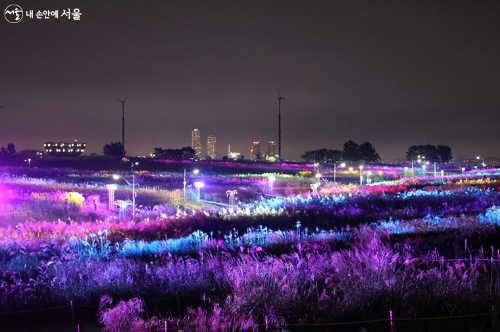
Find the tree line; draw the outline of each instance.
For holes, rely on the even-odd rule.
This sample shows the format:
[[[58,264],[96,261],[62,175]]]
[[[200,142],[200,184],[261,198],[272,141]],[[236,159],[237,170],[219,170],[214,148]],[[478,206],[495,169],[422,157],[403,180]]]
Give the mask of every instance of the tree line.
[[[451,161],[453,158],[450,146],[444,145],[439,145],[435,146],[430,144],[425,145],[414,145],[410,147],[406,153],[406,159],[409,161],[414,161],[421,160],[428,161],[432,163],[445,163]]]
[[[371,143],[367,141],[359,145],[355,142],[350,140],[343,145],[343,150],[322,149],[307,151],[299,157],[304,161],[309,162],[338,163],[339,162],[357,163],[361,161],[365,163],[375,163],[381,160],[379,155]],[[435,146],[430,144],[424,145],[412,145],[406,153],[406,160],[411,161],[417,161],[418,159],[431,162],[444,163],[451,161],[453,158],[451,148],[446,145],[439,145]]]
[[[300,156],[303,161],[310,162],[317,162],[334,163],[342,161],[352,163],[356,163],[362,160],[366,163],[375,163],[380,161],[380,157],[371,143],[367,141],[359,145],[355,142],[351,140],[345,143],[342,150],[321,149],[317,150],[307,151]]]
[[[180,149],[164,149],[155,147],[154,149],[153,156],[156,158],[163,158],[173,160],[191,160],[195,158],[195,152],[193,148],[189,147],[184,147]],[[126,153],[121,142],[117,142],[115,143],[105,144],[103,148],[103,152],[105,156],[118,157],[124,157]]]

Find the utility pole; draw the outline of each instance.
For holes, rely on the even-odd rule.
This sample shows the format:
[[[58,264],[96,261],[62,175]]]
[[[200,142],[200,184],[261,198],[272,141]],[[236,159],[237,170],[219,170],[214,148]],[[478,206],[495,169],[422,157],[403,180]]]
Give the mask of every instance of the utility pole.
[[[278,96],[279,104],[279,156],[278,160],[280,160],[282,159],[281,150],[281,100],[286,98],[280,96],[280,92],[278,89],[279,97]]]
[[[124,105],[127,98],[127,97],[123,100],[118,99],[122,104],[122,145],[124,150],[125,150],[124,139]]]

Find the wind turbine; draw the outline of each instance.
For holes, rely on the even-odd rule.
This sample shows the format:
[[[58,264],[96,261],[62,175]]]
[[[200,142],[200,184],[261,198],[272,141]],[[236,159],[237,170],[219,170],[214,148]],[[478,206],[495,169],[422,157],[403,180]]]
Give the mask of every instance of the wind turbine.
[[[281,154],[281,100],[286,98],[281,96],[280,92],[278,89],[279,98],[278,96],[279,104],[279,152],[279,156],[278,160],[281,160],[282,155]]]
[[[122,145],[124,150],[125,150],[124,139],[124,106],[125,102],[128,97],[125,97],[124,101],[117,98],[122,104]]]

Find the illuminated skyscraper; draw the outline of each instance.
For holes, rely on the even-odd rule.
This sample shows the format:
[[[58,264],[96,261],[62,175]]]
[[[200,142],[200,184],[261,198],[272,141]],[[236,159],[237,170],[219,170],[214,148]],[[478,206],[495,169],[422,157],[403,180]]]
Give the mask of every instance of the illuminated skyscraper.
[[[216,159],[216,137],[211,135],[209,135],[207,139],[207,154],[212,160]]]
[[[272,157],[276,157],[275,149],[275,145],[274,141],[269,141],[268,145],[268,149],[266,153],[266,158],[268,159]]]
[[[195,152],[196,159],[198,159],[199,161],[201,154],[201,147],[200,132],[198,129],[194,129],[192,132],[192,147]]]
[[[259,142],[253,142],[253,145],[251,151],[251,159],[254,160],[260,160],[261,158],[260,147]]]

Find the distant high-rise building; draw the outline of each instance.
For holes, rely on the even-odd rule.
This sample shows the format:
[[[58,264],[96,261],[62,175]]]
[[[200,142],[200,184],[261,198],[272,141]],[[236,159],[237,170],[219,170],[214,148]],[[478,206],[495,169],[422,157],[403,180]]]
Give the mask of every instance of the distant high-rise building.
[[[268,149],[266,153],[266,158],[276,157],[275,150],[275,145],[274,141],[269,141],[268,145]]]
[[[237,159],[242,159],[243,157],[240,153],[236,152],[230,152],[228,155],[228,159],[239,160]]]
[[[192,132],[192,147],[195,152],[196,159],[198,159],[199,161],[201,154],[201,145],[200,132],[198,129],[194,129]]]
[[[230,144],[228,144],[228,156],[227,154],[228,159],[239,160],[237,159],[242,159],[243,157],[240,153],[236,152],[231,152]]]
[[[251,151],[251,159],[254,160],[260,160],[261,158],[260,147],[259,142],[255,141],[254,140],[253,145]]]
[[[212,160],[216,159],[216,137],[212,135],[209,135],[207,139],[207,154]]]

